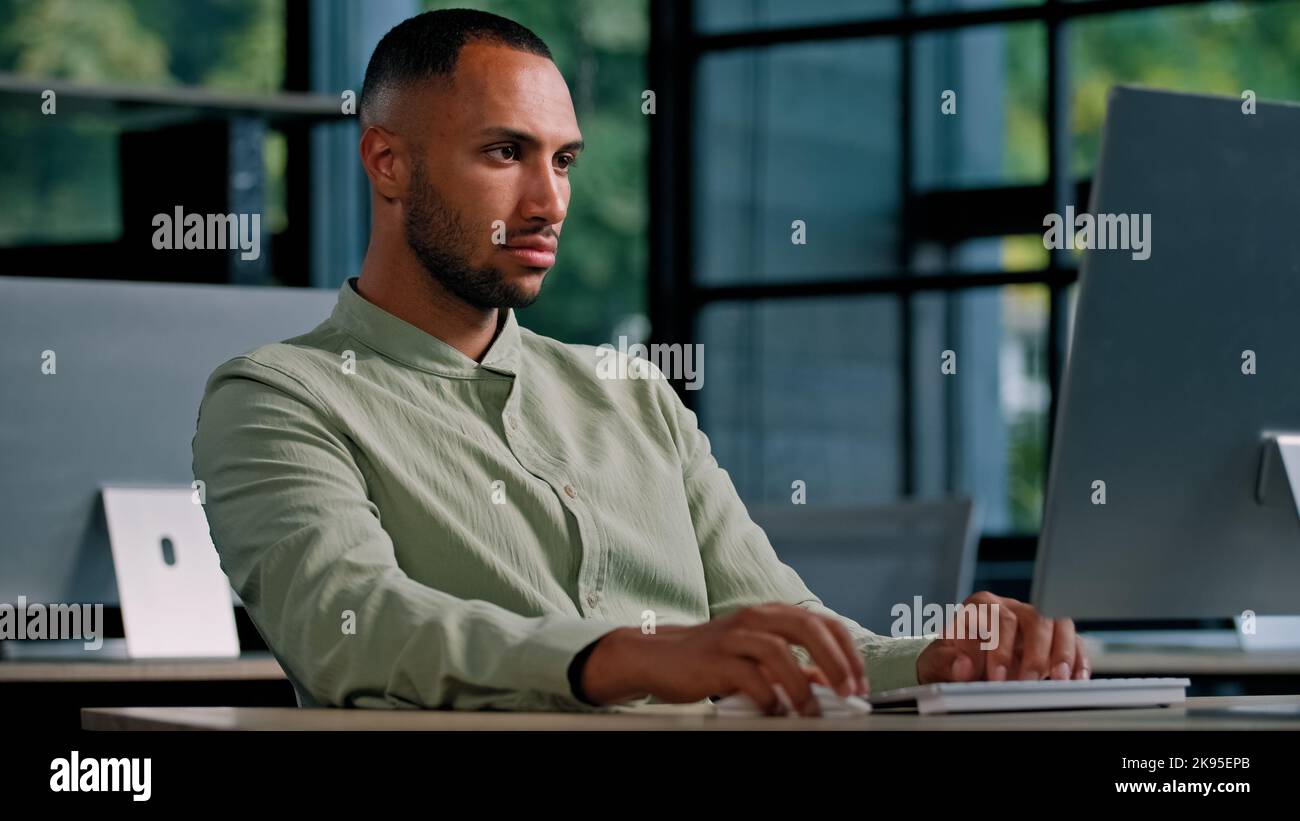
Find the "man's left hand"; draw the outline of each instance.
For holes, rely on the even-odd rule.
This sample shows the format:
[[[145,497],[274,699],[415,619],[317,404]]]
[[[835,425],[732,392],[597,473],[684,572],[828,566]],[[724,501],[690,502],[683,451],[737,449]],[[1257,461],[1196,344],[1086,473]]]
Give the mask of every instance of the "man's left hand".
[[[967,598],[963,605],[984,605],[986,616],[979,621],[997,619],[997,628],[984,630],[986,636],[992,633],[996,636],[996,643],[981,638],[973,609],[962,607],[966,629],[954,632],[954,624],[945,625],[945,633],[930,644],[917,659],[917,683],[1058,679],[1090,679],[1090,664],[1081,638],[1077,636],[1072,619],[1053,619],[1042,616],[1033,606],[1017,600],[980,591]]]

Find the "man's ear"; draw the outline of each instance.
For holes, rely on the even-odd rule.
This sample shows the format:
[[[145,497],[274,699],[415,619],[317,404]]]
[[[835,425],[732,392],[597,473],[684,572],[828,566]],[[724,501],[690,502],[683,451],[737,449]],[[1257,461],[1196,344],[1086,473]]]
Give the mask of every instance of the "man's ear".
[[[405,141],[398,135],[378,125],[373,125],[365,128],[359,143],[359,152],[362,165],[375,191],[384,199],[399,199],[405,196],[408,187],[409,171]]]

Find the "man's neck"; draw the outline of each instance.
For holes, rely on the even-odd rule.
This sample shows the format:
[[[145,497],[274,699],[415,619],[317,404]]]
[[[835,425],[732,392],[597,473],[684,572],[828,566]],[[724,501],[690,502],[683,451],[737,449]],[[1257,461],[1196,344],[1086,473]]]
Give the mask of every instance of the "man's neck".
[[[356,285],[357,292],[369,302],[455,348],[477,362],[481,361],[507,318],[507,312],[494,308],[485,310],[469,305],[448,292],[422,269],[414,276],[398,276],[389,271],[382,274],[376,271],[368,256]]]

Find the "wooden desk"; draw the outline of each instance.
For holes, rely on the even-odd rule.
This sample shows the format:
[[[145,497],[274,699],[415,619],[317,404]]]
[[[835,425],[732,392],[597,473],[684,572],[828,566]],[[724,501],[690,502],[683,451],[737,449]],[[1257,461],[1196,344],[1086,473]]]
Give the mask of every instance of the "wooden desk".
[[[128,661],[0,661],[0,684],[23,682],[99,682],[284,680],[284,672],[269,653],[249,653],[236,660]],[[1094,673],[1107,676],[1156,675],[1194,676],[1199,675],[1300,675],[1300,651],[1136,650],[1095,652],[1092,658]]]
[[[246,653],[237,659],[219,660],[199,659],[185,660],[34,661],[22,660],[0,661],[0,684],[27,683],[79,683],[110,682],[127,683],[196,681],[264,681],[287,680],[282,670],[270,653]]]
[[[281,706],[293,708],[296,702],[292,688],[276,660],[265,651],[227,660],[108,660],[96,661],[66,660],[0,660],[0,725],[17,732],[77,732],[80,728],[80,709],[87,704],[110,706],[157,705],[233,705],[267,707]]]
[[[1136,649],[1132,650],[1104,650],[1091,656],[1094,674],[1113,677],[1131,676],[1300,676],[1300,651],[1287,650],[1273,651],[1256,650],[1168,649]]]
[[[974,714],[930,716],[879,711],[868,716],[848,719],[716,718],[708,705],[654,705],[616,714],[520,713],[223,707],[155,707],[83,708],[82,725],[85,730],[394,731],[576,731],[705,730],[895,731],[900,730],[954,731],[961,730],[1119,730],[1165,731],[1194,730],[1300,730],[1300,709],[1287,714],[1252,713],[1239,709],[1270,705],[1289,705],[1300,708],[1300,696],[1190,698],[1185,706],[1167,708]]]

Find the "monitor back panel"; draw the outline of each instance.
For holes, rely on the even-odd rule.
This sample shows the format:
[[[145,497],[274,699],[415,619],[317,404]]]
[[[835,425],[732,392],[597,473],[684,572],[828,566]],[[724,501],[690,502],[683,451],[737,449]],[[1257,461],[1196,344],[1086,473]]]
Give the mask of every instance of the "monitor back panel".
[[[1048,614],[1078,618],[1189,618],[1229,616],[1249,609],[1259,613],[1300,613],[1300,521],[1282,483],[1263,507],[1254,499],[1263,430],[1300,430],[1300,107],[1259,103],[1256,114],[1243,114],[1241,100],[1118,88],[1112,93],[1091,210],[1095,214],[1150,214],[1149,259],[1134,259],[1132,250],[1084,251],[1074,327],[1057,420],[1033,598]],[[1242,373],[1247,350],[1255,355],[1255,374]],[[1105,504],[1098,503],[1098,482],[1104,482]]]

